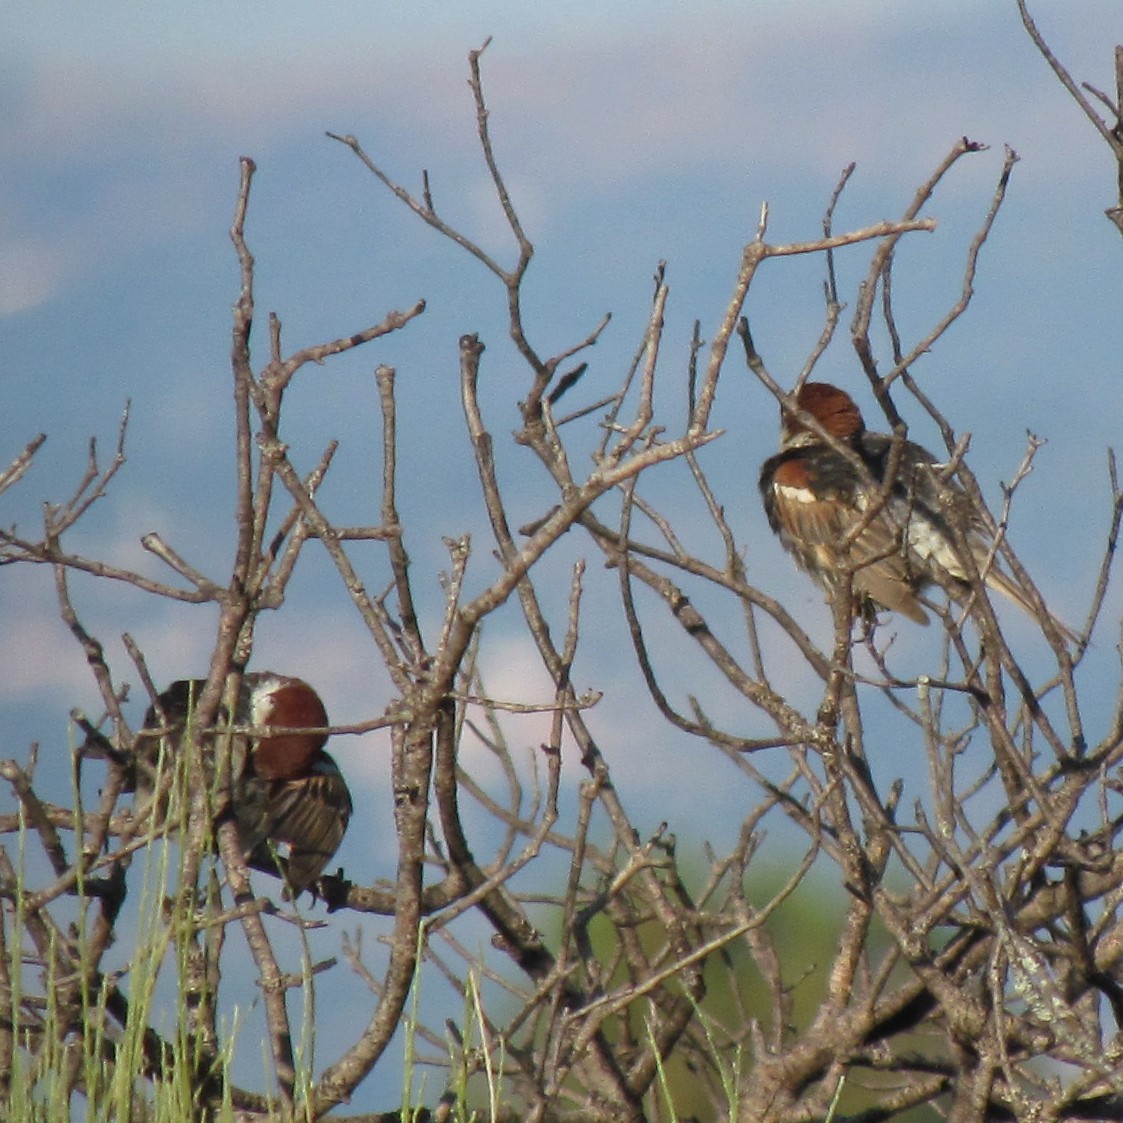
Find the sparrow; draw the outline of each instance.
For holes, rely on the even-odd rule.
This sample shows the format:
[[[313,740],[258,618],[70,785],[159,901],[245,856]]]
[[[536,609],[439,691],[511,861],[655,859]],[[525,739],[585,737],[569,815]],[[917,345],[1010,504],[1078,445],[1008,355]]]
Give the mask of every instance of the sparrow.
[[[213,782],[215,754],[222,737],[231,737],[231,807],[247,865],[282,878],[292,899],[313,885],[342,842],[353,807],[348,786],[331,756],[324,751],[329,723],[324,705],[315,690],[304,680],[271,672],[256,672],[243,675],[233,721],[225,706],[202,740],[209,779]],[[149,708],[134,746],[134,788],[141,806],[155,796],[158,764],[179,748],[206,681],[202,679],[174,681]],[[232,727],[253,727],[239,732],[226,732]],[[166,814],[166,800],[157,815]]]
[[[990,586],[1036,618],[1037,610],[1029,593],[990,556],[994,539],[961,486],[941,473],[947,467],[921,446],[908,440],[900,442],[896,472],[885,495],[885,484],[892,465],[895,441],[890,435],[867,431],[860,409],[847,393],[828,383],[808,382],[795,395],[795,405],[856,456],[866,472],[783,406],[781,450],[763,463],[759,484],[768,523],[797,563],[831,593],[838,586],[842,569],[853,566],[851,587],[863,610],[879,607],[900,613],[921,625],[929,621],[918,595],[935,583],[956,599],[964,599],[970,591],[969,571],[955,542],[949,515],[962,528],[974,567]],[[1058,629],[1071,642],[1079,641],[1074,631],[1053,618]]]

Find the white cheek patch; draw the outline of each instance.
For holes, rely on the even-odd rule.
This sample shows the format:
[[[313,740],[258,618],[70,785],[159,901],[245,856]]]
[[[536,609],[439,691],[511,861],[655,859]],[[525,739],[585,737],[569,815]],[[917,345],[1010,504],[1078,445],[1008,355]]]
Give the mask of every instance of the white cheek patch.
[[[261,684],[253,694],[250,717],[250,723],[255,726],[269,726],[274,707],[274,693],[280,687],[280,683]]]

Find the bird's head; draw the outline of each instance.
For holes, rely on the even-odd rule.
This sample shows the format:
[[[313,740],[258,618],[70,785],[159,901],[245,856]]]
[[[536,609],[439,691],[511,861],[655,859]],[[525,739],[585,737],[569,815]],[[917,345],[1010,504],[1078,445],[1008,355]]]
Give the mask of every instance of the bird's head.
[[[254,685],[251,696],[249,719],[255,727],[274,727],[278,732],[267,732],[258,739],[253,752],[253,765],[256,775],[267,780],[288,780],[302,778],[310,773],[328,737],[324,729],[329,723],[325,708],[316,691],[303,680],[280,676],[269,676]]]
[[[858,406],[847,393],[829,383],[809,382],[803,385],[795,396],[795,402],[799,410],[811,415],[826,432],[840,440],[849,441],[861,436],[865,429],[864,419]],[[818,437],[796,413],[781,406],[782,438],[785,445],[795,442],[809,434],[811,439]]]

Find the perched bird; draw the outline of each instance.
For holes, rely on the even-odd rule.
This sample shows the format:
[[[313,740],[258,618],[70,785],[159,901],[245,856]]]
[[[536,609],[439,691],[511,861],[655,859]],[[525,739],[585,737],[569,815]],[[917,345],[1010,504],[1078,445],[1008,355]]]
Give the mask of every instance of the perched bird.
[[[910,441],[901,442],[896,472],[885,494],[887,475],[892,468],[894,440],[890,435],[867,432],[860,409],[847,393],[827,383],[807,382],[794,397],[797,408],[815,419],[822,429],[851,450],[866,472],[787,409],[782,409],[781,451],[763,463],[759,484],[769,524],[798,564],[830,592],[837,587],[840,568],[853,565],[852,589],[865,609],[871,604],[896,611],[923,625],[929,618],[917,595],[934,583],[961,599],[968,593],[970,575],[957,548],[949,515],[963,531],[974,565],[990,587],[1006,595],[1032,616],[1038,613],[1028,592],[990,557],[994,539],[960,485],[939,475],[942,466],[930,452]],[[1054,619],[1060,632],[1073,643],[1078,639],[1073,631]]]
[[[244,674],[233,720],[224,708],[201,741],[212,781],[214,752],[227,727],[253,727],[253,731],[230,733],[231,751],[232,809],[247,864],[284,879],[293,898],[314,884],[342,841],[353,808],[349,790],[333,759],[324,750],[329,722],[322,702],[315,690],[303,680],[270,672]],[[156,769],[163,743],[166,763],[184,736],[205,682],[198,679],[175,681],[149,709],[135,745],[135,788],[141,805],[156,794]]]

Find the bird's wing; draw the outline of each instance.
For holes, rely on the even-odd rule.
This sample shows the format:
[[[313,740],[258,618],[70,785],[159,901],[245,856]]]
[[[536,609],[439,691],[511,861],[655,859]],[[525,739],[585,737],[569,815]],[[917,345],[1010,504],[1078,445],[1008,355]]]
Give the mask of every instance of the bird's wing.
[[[801,565],[828,586],[835,583],[833,575],[846,566],[854,566],[853,587],[885,607],[900,612],[922,624],[928,618],[916,598],[917,575],[911,572],[902,544],[903,524],[897,519],[898,509],[886,501],[871,517],[868,513],[882,500],[877,491],[845,457],[826,447],[806,446],[786,451],[766,462],[760,481],[769,522]]]
[[[265,837],[275,844],[287,844],[289,848],[286,877],[295,897],[314,882],[342,842],[352,810],[352,802],[346,783],[331,758],[323,754],[311,774],[298,780],[269,782],[266,798],[263,827]],[[276,862],[268,866],[270,872],[276,872]]]
[[[890,499],[897,521],[906,526],[909,551],[929,579],[945,588],[953,598],[961,598],[969,587],[969,572],[956,545],[953,524],[961,529],[975,567],[989,587],[1010,599],[1029,615],[1038,619],[1040,611],[1033,595],[1013,574],[1007,572],[993,555],[994,532],[957,480],[943,476],[946,466],[920,445],[906,441],[903,445],[897,484]],[[893,438],[880,434],[863,435],[861,450],[877,479],[884,479]],[[1049,612],[1050,620],[1068,642],[1079,645],[1082,636]]]
[[[915,569],[928,580],[947,587],[949,577],[954,582],[966,581],[967,573],[955,544],[952,520],[960,524],[971,543],[982,531],[982,523],[974,514],[965,492],[954,479],[945,479],[939,474],[945,467],[930,452],[914,442],[904,441],[901,445],[887,508],[893,524],[904,528],[909,557]],[[894,439],[887,435],[873,433],[862,436],[860,451],[873,476],[882,484],[893,465]]]

